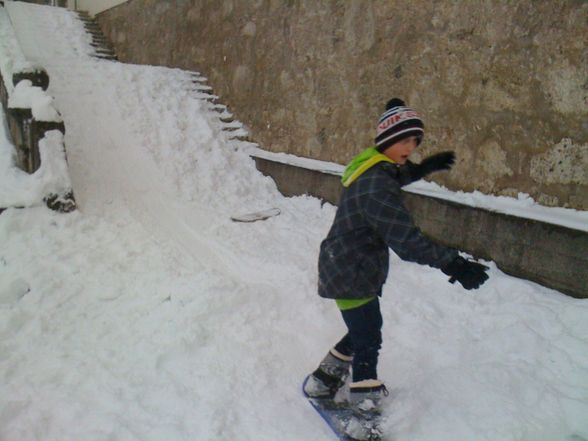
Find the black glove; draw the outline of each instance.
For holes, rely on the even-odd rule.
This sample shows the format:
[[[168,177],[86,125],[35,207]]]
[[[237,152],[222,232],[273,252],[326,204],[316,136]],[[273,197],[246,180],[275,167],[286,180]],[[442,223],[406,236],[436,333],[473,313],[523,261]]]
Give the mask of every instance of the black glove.
[[[476,289],[484,283],[489,277],[486,272],[489,268],[477,262],[467,260],[459,256],[458,256],[441,270],[446,274],[450,276],[449,282],[454,283],[457,279],[466,290]]]
[[[414,180],[420,179],[436,171],[449,170],[455,162],[455,153],[452,151],[447,151],[432,155],[426,158],[419,164],[412,164],[411,169],[411,174]]]

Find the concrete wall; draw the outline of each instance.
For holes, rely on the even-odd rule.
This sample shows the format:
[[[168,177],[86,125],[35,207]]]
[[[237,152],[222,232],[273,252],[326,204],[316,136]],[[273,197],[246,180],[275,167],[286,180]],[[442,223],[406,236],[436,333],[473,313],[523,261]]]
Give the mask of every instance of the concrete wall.
[[[446,148],[456,150],[459,160],[454,172],[434,179],[450,188],[514,196],[523,191],[545,205],[588,208],[588,2],[578,0],[522,1],[499,0],[468,2],[448,0],[381,1],[363,0],[131,0],[98,16],[99,22],[115,47],[121,61],[172,66],[201,71],[221,98],[251,130],[253,139],[265,149],[343,163],[372,142],[376,121],[387,99],[398,95],[422,113],[427,129],[426,138],[415,159]]]

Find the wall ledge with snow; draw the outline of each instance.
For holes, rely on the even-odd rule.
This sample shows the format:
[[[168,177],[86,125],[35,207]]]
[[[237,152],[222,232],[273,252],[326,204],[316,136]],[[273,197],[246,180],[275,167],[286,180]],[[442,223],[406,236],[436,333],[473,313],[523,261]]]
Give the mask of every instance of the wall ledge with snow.
[[[3,110],[0,114],[0,119],[5,120],[8,133],[5,133],[3,121],[0,136],[0,164],[4,169],[5,183],[9,181],[15,185],[7,185],[0,193],[0,208],[29,206],[44,202],[51,208],[63,212],[72,211],[76,207],[67,169],[63,139],[65,128],[63,121],[53,102],[53,97],[46,92],[49,82],[49,77],[44,69],[27,61],[23,54],[5,9],[0,6],[0,98]],[[16,167],[26,173],[17,173]]]
[[[496,197],[474,193],[455,193],[423,181],[407,187],[404,193],[404,201],[413,214],[416,222],[425,234],[439,242],[486,260],[492,260],[504,271],[512,275],[530,280],[577,298],[588,298],[588,224],[588,212],[539,206],[527,197],[512,198]],[[343,170],[341,165],[299,157],[287,154],[267,152],[251,145],[245,147],[261,172],[272,177],[283,194],[289,196],[307,194],[337,205],[341,190],[340,177]]]

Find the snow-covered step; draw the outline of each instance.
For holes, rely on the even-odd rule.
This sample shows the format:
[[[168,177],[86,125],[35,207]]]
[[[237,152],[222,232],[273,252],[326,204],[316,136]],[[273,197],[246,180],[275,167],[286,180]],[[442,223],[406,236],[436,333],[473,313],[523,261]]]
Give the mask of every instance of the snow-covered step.
[[[84,11],[78,11],[77,15],[79,19],[88,33],[92,38],[91,46],[95,49],[95,56],[98,58],[110,60],[117,60],[117,57],[113,47],[106,38],[97,22]]]

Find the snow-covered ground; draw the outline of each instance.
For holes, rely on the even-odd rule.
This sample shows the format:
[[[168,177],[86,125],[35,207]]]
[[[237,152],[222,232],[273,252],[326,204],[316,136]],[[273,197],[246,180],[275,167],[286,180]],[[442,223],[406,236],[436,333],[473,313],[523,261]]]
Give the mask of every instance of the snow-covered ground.
[[[330,441],[333,435],[300,394],[301,381],[345,330],[334,304],[316,296],[316,263],[319,244],[329,227],[336,208],[309,197],[283,198],[270,179],[259,174],[247,154],[222,131],[218,116],[200,96],[187,72],[167,68],[129,65],[94,59],[80,23],[65,10],[15,2],[5,2],[19,42],[29,62],[45,66],[51,78],[49,90],[65,122],[69,170],[80,211],[59,215],[39,205],[24,210],[8,209],[0,217],[0,441],[42,440],[77,441],[234,441]],[[490,281],[474,293],[450,284],[440,271],[394,259],[382,301],[385,323],[380,372],[391,392],[384,429],[397,441],[588,441],[588,303],[504,274],[490,262]],[[282,214],[266,221],[248,224],[230,222],[231,215],[277,206]],[[10,145],[4,140],[0,158],[10,158]]]

